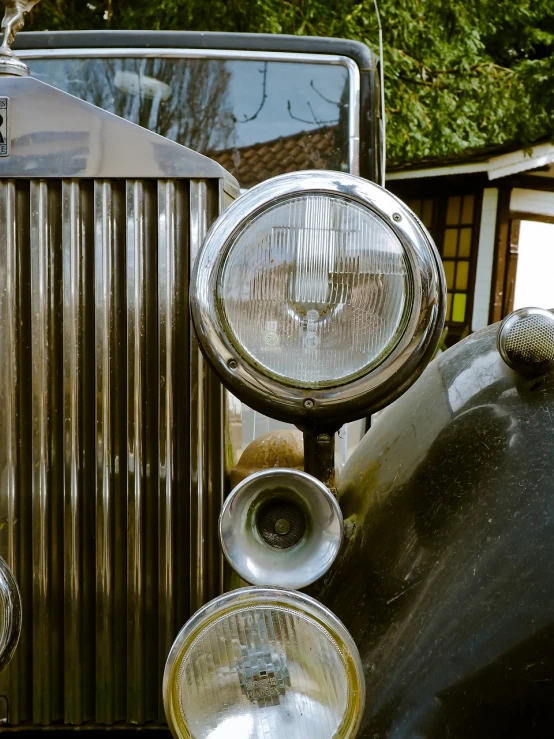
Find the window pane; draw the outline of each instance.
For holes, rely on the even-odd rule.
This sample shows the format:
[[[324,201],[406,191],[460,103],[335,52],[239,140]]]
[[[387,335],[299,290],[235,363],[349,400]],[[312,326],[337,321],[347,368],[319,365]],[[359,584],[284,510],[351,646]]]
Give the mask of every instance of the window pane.
[[[468,284],[469,262],[465,261],[459,261],[457,265],[456,278],[456,290],[467,290]]]
[[[457,225],[459,222],[460,216],[461,200],[460,196],[448,197],[447,216],[446,221],[447,225]]]
[[[430,230],[432,225],[433,211],[433,200],[429,199],[423,200],[423,206],[421,219],[426,227]]]
[[[444,261],[443,263],[446,279],[447,288],[450,290],[454,287],[454,283],[455,261]]]
[[[458,229],[445,229],[443,251],[443,257],[456,257],[456,252],[458,236]]]
[[[466,294],[460,293],[455,293],[453,298],[452,321],[460,323],[464,322],[465,318],[466,300]]]
[[[461,228],[460,231],[460,236],[458,252],[458,256],[463,257],[470,257],[471,247],[472,228]]]
[[[450,321],[451,320],[452,300],[452,293],[448,293],[447,298],[446,320],[446,321]]]
[[[474,204],[474,195],[468,195],[463,197],[463,201],[462,216],[461,223],[466,224],[473,224]]]

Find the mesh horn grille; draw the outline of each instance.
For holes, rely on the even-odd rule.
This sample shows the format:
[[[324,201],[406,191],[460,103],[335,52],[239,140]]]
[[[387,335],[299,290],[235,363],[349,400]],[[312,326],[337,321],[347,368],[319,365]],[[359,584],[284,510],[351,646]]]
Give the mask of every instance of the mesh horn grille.
[[[522,309],[511,314],[502,324],[499,336],[499,350],[507,364],[516,369],[526,369],[532,372],[545,371],[554,365],[554,316],[551,312],[535,309]]]
[[[287,549],[297,544],[304,535],[306,528],[306,520],[303,512],[297,505],[285,500],[270,501],[260,512],[256,523],[260,535],[265,542],[271,546],[280,549]]]

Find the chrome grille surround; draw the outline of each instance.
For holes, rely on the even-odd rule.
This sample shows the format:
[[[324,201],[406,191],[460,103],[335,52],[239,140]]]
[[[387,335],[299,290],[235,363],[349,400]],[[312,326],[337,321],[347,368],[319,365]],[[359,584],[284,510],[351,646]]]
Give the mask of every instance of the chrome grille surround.
[[[8,726],[163,724],[161,686],[164,663],[176,635],[191,613],[221,590],[222,563],[217,540],[217,518],[223,497],[225,420],[222,389],[201,358],[187,315],[190,261],[211,222],[237,190],[234,181],[212,161],[33,80],[0,78],[0,92],[15,99],[12,156],[0,162],[0,311],[0,402],[4,410],[0,433],[0,552],[15,574],[24,604],[21,640],[12,662],[0,678],[0,695],[7,698]]]

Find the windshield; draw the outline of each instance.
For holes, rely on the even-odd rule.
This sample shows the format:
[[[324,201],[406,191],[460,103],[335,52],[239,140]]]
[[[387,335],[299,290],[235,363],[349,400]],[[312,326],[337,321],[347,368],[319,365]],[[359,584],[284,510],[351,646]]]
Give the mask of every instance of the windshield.
[[[175,58],[109,58],[95,57],[55,58],[27,58],[32,76],[215,159],[236,177],[243,188],[248,188],[267,178],[283,173],[305,169],[327,169],[349,171],[349,72],[347,66],[336,64],[245,59]]]

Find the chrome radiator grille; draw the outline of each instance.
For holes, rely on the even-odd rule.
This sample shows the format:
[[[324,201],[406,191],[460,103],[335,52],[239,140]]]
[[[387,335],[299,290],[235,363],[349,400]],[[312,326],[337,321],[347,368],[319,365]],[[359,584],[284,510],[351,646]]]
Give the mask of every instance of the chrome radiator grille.
[[[0,694],[8,697],[9,725],[148,723],[165,721],[160,695],[163,666],[174,637],[191,612],[220,589],[222,570],[216,539],[216,524],[223,493],[224,426],[222,390],[202,361],[188,318],[189,265],[207,228],[222,206],[218,180],[4,180],[0,181],[0,471],[0,553],[14,570],[22,593],[24,620],[21,640],[13,662],[0,679]]]

